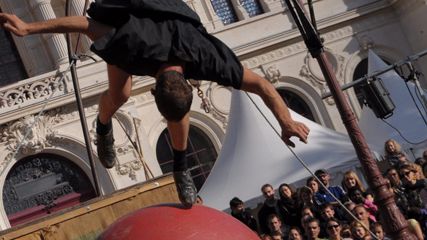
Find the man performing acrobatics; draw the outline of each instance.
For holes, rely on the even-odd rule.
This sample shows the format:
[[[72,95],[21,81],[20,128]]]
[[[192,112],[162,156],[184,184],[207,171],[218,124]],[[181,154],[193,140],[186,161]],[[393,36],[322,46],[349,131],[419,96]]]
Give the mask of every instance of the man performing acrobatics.
[[[187,168],[186,152],[189,129],[189,112],[192,101],[192,88],[185,79],[205,80],[214,81],[221,85],[258,94],[273,113],[281,126],[283,142],[291,146],[295,144],[289,139],[295,135],[301,141],[306,143],[309,130],[305,124],[293,120],[286,105],[271,83],[250,70],[243,67],[236,56],[224,43],[207,33],[196,13],[181,0],[96,0],[88,10],[89,17],[81,16],[72,16],[31,23],[27,23],[14,15],[0,12],[0,22],[2,27],[18,36],[23,36],[42,33],[65,33],[78,32],[87,35],[93,42],[91,50],[102,58],[107,64],[109,87],[100,97],[96,131],[98,158],[107,169],[114,166],[116,157],[113,145],[112,115],[127,101],[131,93],[132,75],[148,75],[157,79],[153,93],[158,110],[167,121],[167,127],[170,134],[174,155],[174,177],[180,201],[188,208],[196,201],[197,191]]]

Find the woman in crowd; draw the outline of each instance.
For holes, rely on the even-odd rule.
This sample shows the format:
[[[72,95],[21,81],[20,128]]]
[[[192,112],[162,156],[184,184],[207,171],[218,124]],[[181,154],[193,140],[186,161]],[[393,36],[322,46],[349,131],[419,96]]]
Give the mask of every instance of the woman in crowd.
[[[328,235],[329,238],[327,239],[332,240],[348,240],[348,238],[342,238],[341,235],[341,231],[342,229],[341,224],[338,219],[334,218],[331,218],[327,220],[326,225],[326,231]]]
[[[373,196],[367,191],[366,190],[362,182],[355,171],[351,170],[350,170],[346,172],[345,171],[342,182],[341,184],[344,190],[348,193],[356,189],[361,191],[364,195],[367,198],[372,201],[373,201]]]
[[[300,226],[300,219],[301,219],[298,200],[298,197],[294,189],[288,184],[284,183],[279,186],[279,196],[278,207],[279,213],[284,224],[288,225],[289,226]]]
[[[319,184],[315,177],[309,177],[306,181],[306,186],[310,188],[312,191],[314,196],[319,189]]]
[[[390,139],[385,142],[384,148],[385,154],[385,160],[387,160],[391,166],[399,167],[404,164],[408,162],[408,158],[406,153],[402,150],[400,144],[396,141],[394,139]]]

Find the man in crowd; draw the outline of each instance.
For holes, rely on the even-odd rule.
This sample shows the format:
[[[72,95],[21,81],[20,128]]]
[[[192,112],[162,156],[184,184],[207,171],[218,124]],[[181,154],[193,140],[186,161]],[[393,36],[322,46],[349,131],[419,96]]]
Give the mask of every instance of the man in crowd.
[[[254,217],[250,211],[244,207],[244,202],[235,196],[232,200],[231,198],[229,205],[230,205],[231,213],[232,216],[240,221],[254,231],[257,232],[257,223]]]
[[[278,202],[276,197],[275,195],[275,191],[272,186],[271,184],[264,184],[261,188],[261,190],[262,194],[265,199],[264,203],[263,204],[258,213],[258,222],[260,227],[260,231],[262,234],[269,233],[268,221],[268,217],[273,214],[278,215],[278,205],[277,207]]]
[[[315,199],[318,205],[320,206],[327,203],[332,203],[330,204],[336,205],[337,201],[336,200],[329,192],[330,192],[339,200],[342,202],[346,202],[346,195],[343,189],[339,186],[330,186],[330,176],[328,172],[324,169],[320,169],[315,171],[315,174],[319,179],[324,186],[320,186],[318,191],[315,194]],[[328,192],[326,189],[330,190]]]

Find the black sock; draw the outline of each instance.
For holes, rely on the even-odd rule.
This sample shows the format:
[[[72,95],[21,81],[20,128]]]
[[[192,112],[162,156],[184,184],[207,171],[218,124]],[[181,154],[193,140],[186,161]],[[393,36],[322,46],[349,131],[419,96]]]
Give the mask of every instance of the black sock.
[[[174,156],[174,160],[173,167],[174,172],[185,171],[186,171],[188,167],[187,165],[186,150],[181,151],[173,149]]]
[[[111,120],[106,124],[101,123],[99,119],[99,117],[97,117],[97,119],[96,130],[97,134],[101,135],[105,135],[109,133],[111,131],[112,127],[112,122]]]

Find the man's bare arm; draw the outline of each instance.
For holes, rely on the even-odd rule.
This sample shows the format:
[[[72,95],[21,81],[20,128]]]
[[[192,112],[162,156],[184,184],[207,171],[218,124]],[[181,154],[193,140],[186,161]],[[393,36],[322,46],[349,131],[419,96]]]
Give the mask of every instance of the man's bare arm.
[[[29,23],[24,22],[20,18],[15,15],[4,13],[0,13],[0,22],[2,27],[7,30],[18,36],[25,36],[33,34],[48,33],[68,33],[77,32],[82,33],[86,35],[93,40],[95,40],[100,37],[111,29],[111,27],[97,22],[93,20],[83,16],[76,16],[64,17],[37,22]]]
[[[278,121],[282,129],[282,138],[285,143],[293,147],[296,145],[291,141],[290,142],[290,137],[295,136],[299,138],[301,142],[307,143],[307,139],[309,132],[309,128],[305,124],[293,120],[287,107],[283,100],[274,87],[271,83],[261,77],[250,70],[244,69],[243,83],[241,88],[242,90],[254,93],[260,96],[272,112]]]

